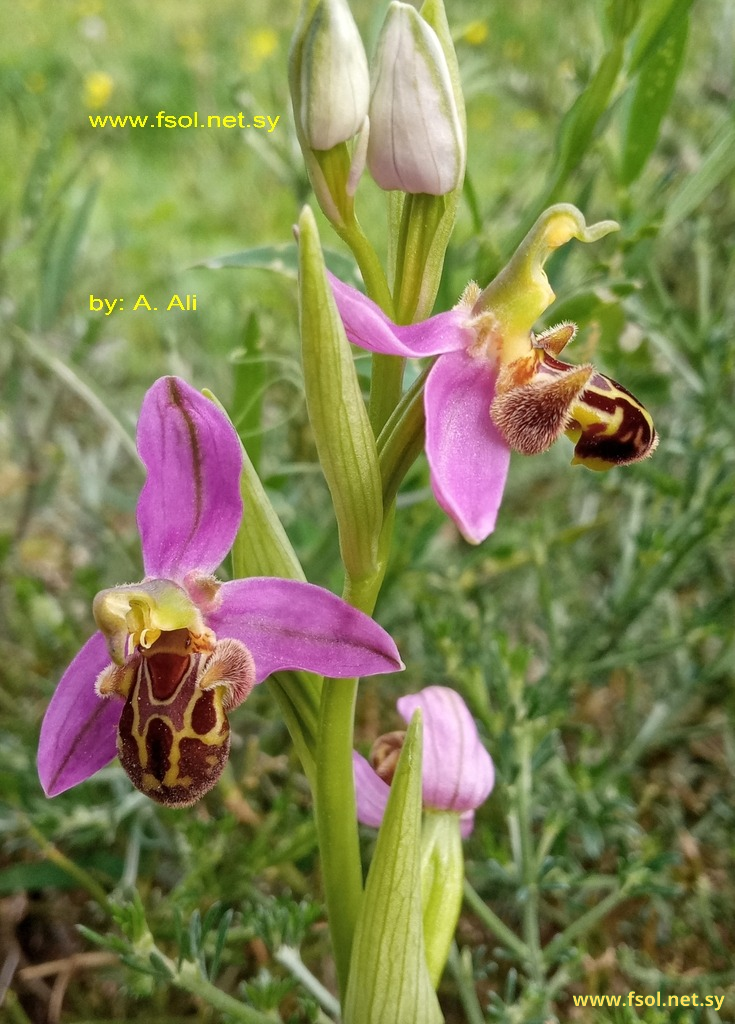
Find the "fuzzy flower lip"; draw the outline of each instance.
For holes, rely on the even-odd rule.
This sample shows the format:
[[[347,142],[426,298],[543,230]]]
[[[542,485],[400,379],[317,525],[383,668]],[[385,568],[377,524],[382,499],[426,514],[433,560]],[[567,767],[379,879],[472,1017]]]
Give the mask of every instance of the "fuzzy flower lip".
[[[542,266],[552,251],[573,238],[592,243],[617,226],[611,221],[587,226],[579,210],[562,203],[543,213],[502,272],[483,290],[471,283],[455,308],[408,327],[396,325],[366,296],[331,276],[331,286],[349,341],[369,351],[403,357],[437,357],[425,384],[426,450],[435,498],[470,543],[481,543],[494,529],[507,477],[511,449],[527,455],[545,451],[563,432],[576,444],[573,462],[598,471],[639,461],[654,452],[658,439],[650,415],[630,392],[589,365],[575,367],[556,358],[577,332],[574,324],[561,324],[536,337],[531,328],[555,297]]]
[[[187,664],[196,666],[200,688],[218,688],[224,695],[206,714],[232,709],[258,683],[277,670],[300,669],[341,677],[386,673],[403,668],[395,643],[378,624],[326,590],[304,582],[272,578],[249,578],[220,583],[211,576],[231,547],[240,524],[243,509],[239,486],[242,458],[239,439],[225,415],[210,401],[178,377],[164,377],[155,382],[145,396],[138,425],[138,449],[148,473],[137,507],[146,577],[141,583],[107,589],[96,597],[94,611],[99,630],[87,641],[66,670],[55,691],[42,724],[38,757],[39,778],[47,795],[54,796],[88,778],[115,757],[123,704],[117,697],[127,695],[137,674],[148,672],[153,689],[177,686]],[[163,750],[171,752],[168,735]]]
[[[401,698],[397,702],[398,711],[408,724],[416,708],[422,709],[424,723],[424,747],[422,767],[422,791],[424,807],[429,810],[459,813],[462,834],[465,838],[473,830],[475,809],[485,801],[493,788],[495,777],[493,762],[480,740],[474,720],[461,696],[451,688],[435,685]],[[358,819],[364,824],[378,828],[382,820],[389,793],[389,785],[382,776],[392,777],[392,771],[374,767],[358,753],[353,753],[353,762],[356,790]],[[400,746],[402,734],[390,734],[385,738],[387,746]],[[382,746],[380,739],[373,750]]]

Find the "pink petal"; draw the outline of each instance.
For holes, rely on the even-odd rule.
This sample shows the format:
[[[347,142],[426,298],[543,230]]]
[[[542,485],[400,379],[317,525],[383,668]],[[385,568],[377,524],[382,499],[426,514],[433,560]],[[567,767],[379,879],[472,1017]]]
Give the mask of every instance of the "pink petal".
[[[356,752],[353,752],[353,767],[357,807],[357,818],[363,824],[378,828],[382,821],[390,790],[389,785],[380,778],[366,759]]]
[[[181,581],[188,571],[213,572],[231,548],[242,516],[242,501],[239,487],[242,458],[240,443],[232,426],[216,405],[179,378],[166,376],[156,381],[145,395],[138,424],[138,451],[149,473],[139,499],[137,514],[146,575]]]
[[[491,420],[490,411],[496,376],[494,369],[485,361],[473,358],[461,351],[439,357],[427,378],[424,397],[426,416],[426,448],[434,493],[438,503],[454,520],[465,538],[472,543],[480,543],[493,531],[504,489],[511,451]]]
[[[494,786],[494,768],[492,760],[480,740],[474,720],[462,698],[451,688],[440,686],[430,686],[415,694],[406,695],[397,701],[398,711],[408,723],[417,707],[422,709],[424,724],[424,739],[422,777],[422,791],[424,806],[461,812],[472,811],[486,799]]]
[[[83,647],[66,670],[55,691],[43,720],[39,742],[38,761],[39,778],[47,796],[54,796],[87,779],[116,756],[116,738],[117,726],[123,707],[123,702],[115,699],[103,699],[97,696],[94,687],[97,676],[111,662],[103,633],[97,632]]]
[[[437,315],[417,324],[402,326],[395,325],[377,305],[361,292],[345,284],[330,274],[330,281],[340,315],[350,342],[369,351],[406,357],[419,357],[430,356],[466,348],[474,341],[474,334],[462,326],[467,316],[466,312],[451,310]]]
[[[393,640],[377,623],[330,592],[314,585],[297,581],[262,577],[234,581],[223,584],[220,592],[222,603],[219,609],[207,615],[207,624],[214,629],[218,639],[229,637],[242,641],[252,653],[256,668],[256,682],[260,682],[274,672],[284,669],[302,669],[333,677],[348,677],[388,673],[404,668]]]
[[[475,814],[473,810],[463,812],[460,816],[460,834],[463,839],[468,837],[472,832],[474,828],[474,824]]]

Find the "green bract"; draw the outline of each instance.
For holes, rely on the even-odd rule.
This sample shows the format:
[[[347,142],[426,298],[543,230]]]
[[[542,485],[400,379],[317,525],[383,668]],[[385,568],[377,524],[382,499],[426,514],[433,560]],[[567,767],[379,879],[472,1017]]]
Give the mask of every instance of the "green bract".
[[[394,778],[369,873],[353,945],[350,975],[344,1007],[344,1024],[386,1024],[393,1021],[402,1024],[439,1024],[443,1020],[426,963],[421,897],[422,739],[421,711],[416,711],[409,726]]]
[[[382,492],[377,450],[355,370],[352,353],[326,275],[317,227],[311,210],[305,206],[299,222],[299,284],[302,349],[307,406],[321,465],[331,493],[338,526],[342,559],[350,580],[356,584],[378,571],[378,540],[383,520]]]
[[[463,897],[464,867],[459,815],[451,812],[430,811],[425,814],[421,844],[421,886],[424,935],[426,946],[426,960],[432,984],[437,987],[447,960],[459,916]]]

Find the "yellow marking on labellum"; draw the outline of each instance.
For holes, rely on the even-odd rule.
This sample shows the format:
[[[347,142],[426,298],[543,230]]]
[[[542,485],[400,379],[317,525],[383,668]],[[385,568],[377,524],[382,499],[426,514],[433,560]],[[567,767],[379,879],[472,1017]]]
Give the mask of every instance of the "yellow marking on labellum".
[[[565,322],[532,339],[532,352],[500,368],[490,415],[511,448],[524,454],[536,454],[546,450],[564,432],[575,444],[573,464],[581,464],[598,471],[632,463],[650,456],[657,446],[658,440],[651,416],[640,402],[619,383],[597,372],[590,365],[574,366],[558,360],[556,356],[574,336],[575,326]]]
[[[593,470],[605,471],[616,465],[626,465],[649,457],[658,446],[658,439],[651,416],[642,404],[618,382],[596,372],[570,410],[571,422],[566,432],[568,437],[575,442],[575,452],[572,463],[584,465]]]
[[[101,696],[115,694],[126,699],[118,729],[118,752],[122,765],[135,786],[153,799],[168,806],[189,806],[215,785],[222,772],[229,753],[230,733],[226,712],[246,699],[254,682],[255,672],[251,655],[240,641],[227,639],[213,645],[213,650],[197,650],[197,638],[184,629],[163,633],[150,650],[139,647],[124,666],[107,669],[98,678],[98,691]]]

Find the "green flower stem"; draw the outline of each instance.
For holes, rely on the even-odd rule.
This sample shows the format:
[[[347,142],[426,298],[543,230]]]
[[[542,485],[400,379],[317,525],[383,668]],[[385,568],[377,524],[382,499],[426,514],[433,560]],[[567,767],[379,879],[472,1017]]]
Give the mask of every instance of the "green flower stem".
[[[344,998],[347,987],[352,946],[363,890],[352,760],[355,708],[357,693],[357,679],[325,679],[322,691],[316,753],[315,809],[325,894],[340,991]],[[386,510],[378,548],[378,570],[363,581],[346,580],[343,596],[345,600],[368,615],[372,614],[385,573],[394,523],[394,508]]]
[[[389,317],[393,318],[393,301],[386,277],[378,256],[362,229],[356,217],[353,216],[351,220],[344,225],[336,227],[337,232],[351,249],[357,262],[364,281],[367,293],[372,300],[377,303]]]
[[[551,940],[544,950],[544,959],[549,966],[574,940],[583,935],[605,918],[615,907],[628,898],[630,886],[624,885],[618,887]]]
[[[403,206],[398,238],[394,295],[396,317],[395,322],[402,324],[412,323],[416,317],[426,283],[426,262],[430,254],[434,237],[447,205],[447,198],[421,194],[407,194]]]
[[[377,254],[362,230],[355,216],[342,226],[335,226],[338,233],[351,249],[356,259],[365,283],[367,293],[390,318],[394,319],[394,304],[385,274]],[[403,372],[405,360],[397,357],[374,354],[372,361],[372,371],[369,408],[370,420],[376,437],[401,398]]]
[[[370,422],[377,437],[379,435],[401,398],[405,360],[401,357],[374,353],[372,359],[372,367],[369,408]]]
[[[381,432],[377,441],[380,469],[383,487],[383,499],[386,507],[393,501],[402,481],[424,447],[425,431],[425,416],[423,398],[424,387],[430,368],[428,367],[405,394]]]
[[[274,1024],[280,1020],[279,1016],[262,1013],[232,997],[207,980],[202,974],[199,965],[191,961],[184,960],[178,968],[173,962],[158,951],[158,955],[170,972],[170,981],[174,986],[201,998],[211,1006],[233,1020],[245,1024]]]
[[[30,820],[23,815],[23,821],[26,830],[39,847],[46,858],[60,868],[80,884],[107,914],[111,914],[111,907],[106,893],[91,875],[67,857],[34,826]]]
[[[277,702],[305,774],[313,792],[315,788],[316,775],[315,756],[318,728],[320,695],[322,690],[321,678],[304,672],[281,672],[269,677],[266,683]]]
[[[453,941],[449,954],[448,965],[457,987],[459,997],[468,1024],[485,1024],[485,1017],[480,1004],[474,984],[471,957],[468,949],[461,954],[457,946]]]
[[[284,967],[315,998],[322,1008],[331,1017],[337,1019],[340,1015],[340,1005],[334,997],[308,969],[303,962],[299,950],[290,946],[284,945],[275,950],[274,959]]]
[[[481,921],[496,937],[509,950],[514,954],[520,963],[525,964],[529,959],[529,951],[525,943],[489,908],[467,880],[465,880],[463,889],[465,902]]]
[[[523,911],[523,924],[524,938],[528,953],[528,961],[531,978],[538,986],[543,987],[545,974],[543,956],[540,945],[539,898],[537,881],[536,862],[531,829],[532,797],[532,731],[530,722],[521,722],[519,726],[518,747],[519,774],[516,786],[516,813],[511,815],[512,830],[517,837],[517,854],[520,858],[520,875],[525,896]]]
[[[317,746],[315,807],[324,887],[340,992],[344,996],[347,986],[352,945],[363,889],[362,871],[360,858],[352,761],[354,713],[357,693],[357,679],[324,679]]]

